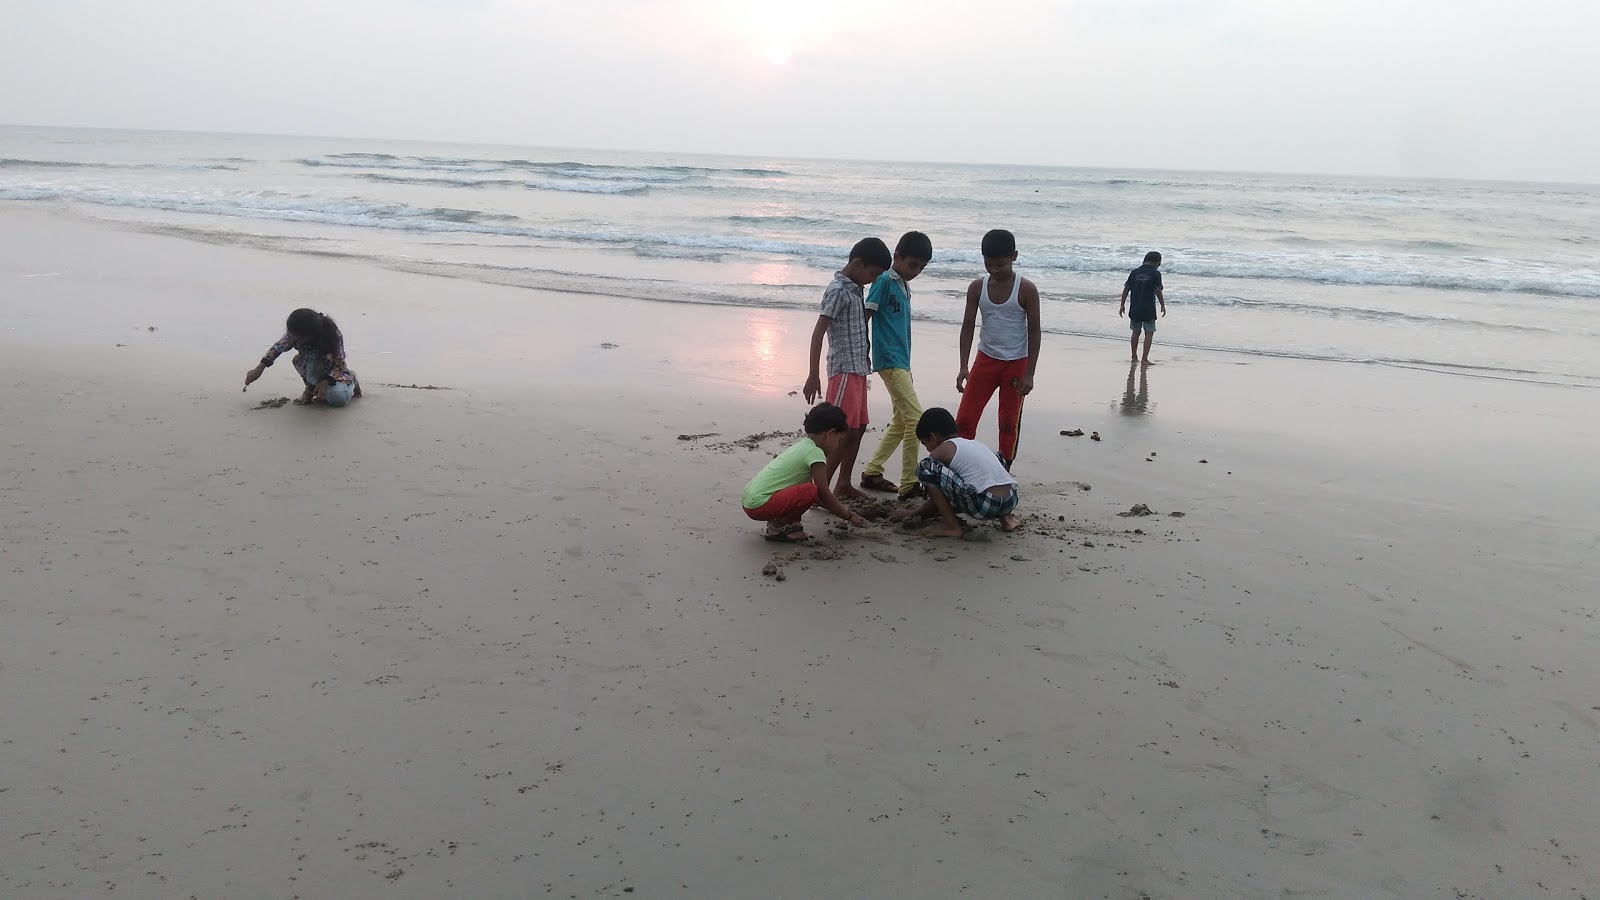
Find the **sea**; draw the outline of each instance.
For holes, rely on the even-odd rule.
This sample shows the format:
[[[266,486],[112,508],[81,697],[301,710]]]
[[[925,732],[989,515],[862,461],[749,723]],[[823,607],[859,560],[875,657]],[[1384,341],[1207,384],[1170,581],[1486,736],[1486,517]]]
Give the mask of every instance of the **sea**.
[[[383,140],[0,126],[0,203],[49,207],[202,240],[359,260],[406,271],[575,294],[739,307],[813,309],[855,240],[876,235],[890,245],[913,228],[931,236],[936,258],[912,287],[914,316],[942,328],[960,323],[966,284],[982,273],[980,239],[991,228],[1007,228],[1018,238],[1020,271],[1040,286],[1044,331],[1104,340],[1110,355],[1129,333],[1116,308],[1124,279],[1150,249],[1162,252],[1169,315],[1159,323],[1158,344],[1201,353],[1304,358],[1339,365],[1406,367],[1454,376],[1600,388],[1600,185],[717,156]],[[551,302],[549,295],[529,291],[528,303]]]

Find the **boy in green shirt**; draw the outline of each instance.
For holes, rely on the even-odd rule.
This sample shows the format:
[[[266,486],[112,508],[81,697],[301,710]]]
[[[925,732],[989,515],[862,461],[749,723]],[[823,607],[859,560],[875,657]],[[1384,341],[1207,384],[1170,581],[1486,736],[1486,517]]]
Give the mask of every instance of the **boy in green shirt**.
[[[779,455],[749,482],[742,496],[742,505],[749,519],[768,523],[764,539],[775,542],[798,543],[810,539],[800,523],[804,513],[814,505],[820,505],[857,527],[865,526],[865,520],[842,505],[829,489],[828,456],[838,450],[852,433],[844,410],[829,403],[819,403],[807,413],[803,426],[806,437]]]
[[[863,471],[861,486],[865,489],[897,493],[902,501],[918,493],[918,483],[916,476],[920,447],[914,432],[923,411],[914,389],[910,370],[911,320],[909,281],[915,279],[931,261],[932,242],[923,232],[911,231],[902,236],[895,249],[891,268],[876,279],[865,302],[871,333],[872,365],[887,389],[892,403],[892,419],[876,452]],[[900,481],[898,485],[884,478],[884,465],[897,449],[901,451]]]

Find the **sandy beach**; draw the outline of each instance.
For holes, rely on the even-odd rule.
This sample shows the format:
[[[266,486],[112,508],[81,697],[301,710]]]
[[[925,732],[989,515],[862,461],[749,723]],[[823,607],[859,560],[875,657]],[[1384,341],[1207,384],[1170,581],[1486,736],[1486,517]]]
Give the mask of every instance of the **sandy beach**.
[[[813,512],[814,547],[770,546],[739,510],[739,489],[799,425],[810,314],[552,294],[131,230],[62,212],[0,207],[4,423],[0,454],[0,895],[7,897],[1375,897],[1600,898],[1600,567],[1596,567],[1595,390],[1381,367],[1171,350],[1144,374],[1128,370],[1125,342],[1048,336],[1018,455],[1023,531],[941,543],[878,524],[841,531]],[[242,394],[243,374],[301,304],[337,315],[368,395],[344,410],[259,405],[299,391],[287,360]],[[914,363],[923,404],[954,406],[955,330],[918,322]]]

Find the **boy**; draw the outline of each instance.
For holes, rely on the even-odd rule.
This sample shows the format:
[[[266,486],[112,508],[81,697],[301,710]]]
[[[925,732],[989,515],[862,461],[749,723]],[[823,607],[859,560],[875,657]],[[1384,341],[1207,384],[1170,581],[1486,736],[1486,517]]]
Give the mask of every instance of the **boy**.
[[[817,503],[858,528],[866,524],[863,518],[845,508],[828,489],[827,456],[848,438],[850,431],[845,413],[836,406],[821,402],[808,411],[803,424],[806,437],[779,455],[749,482],[742,496],[742,505],[749,519],[768,523],[764,539],[774,542],[799,543],[809,539],[800,523],[804,513]]]
[[[931,261],[932,248],[930,239],[924,233],[913,231],[902,236],[895,249],[892,267],[875,281],[865,303],[870,329],[872,364],[889,394],[893,409],[891,422],[873,457],[864,468],[860,487],[872,490],[898,493],[901,501],[917,493],[915,474],[918,457],[915,427],[922,413],[909,369],[911,334],[910,294],[908,282],[915,279]],[[897,448],[901,449],[902,461],[899,486],[883,478],[884,465]]]
[[[840,498],[859,499],[865,496],[852,485],[851,473],[868,420],[867,411],[867,376],[871,369],[869,354],[869,338],[862,288],[871,284],[891,266],[892,258],[887,246],[878,238],[866,238],[852,248],[846,267],[839,271],[826,289],[819,318],[812,336],[810,348],[810,371],[803,392],[807,403],[812,403],[821,392],[819,369],[823,336],[827,336],[829,381],[826,398],[828,402],[843,409],[847,417],[850,434],[828,457],[828,474],[831,480],[838,471],[838,481],[833,493]]]
[[[1001,457],[980,443],[956,436],[956,421],[946,409],[932,408],[923,414],[916,427],[916,436],[931,454],[918,465],[917,477],[927,490],[929,499],[917,509],[902,508],[891,513],[890,519],[897,522],[908,518],[938,515],[941,521],[929,534],[936,537],[960,537],[962,532],[957,513],[964,513],[979,519],[998,520],[1005,532],[1014,532],[1021,524],[1014,512],[1019,500],[1016,481],[1004,467]]]
[[[1017,253],[1014,235],[1004,230],[992,230],[982,238],[981,249],[987,274],[970,284],[960,339],[961,362],[955,390],[963,394],[956,417],[958,435],[968,441],[974,438],[985,407],[997,389],[1001,390],[999,405],[999,454],[1008,472],[1015,459],[1018,447],[1023,398],[1032,391],[1041,342],[1040,299],[1036,285],[1013,271]],[[980,312],[983,316],[977,356],[969,375],[968,363],[976,320]]]
[[[1143,265],[1132,271],[1122,290],[1119,318],[1126,310],[1131,329],[1130,346],[1132,361],[1147,365],[1156,325],[1156,303],[1160,302],[1160,316],[1166,316],[1162,279],[1159,270],[1163,256],[1158,252],[1152,251],[1146,254]],[[1139,333],[1142,328],[1144,335],[1144,349],[1142,361],[1138,352]],[[1128,307],[1131,292],[1132,306]]]

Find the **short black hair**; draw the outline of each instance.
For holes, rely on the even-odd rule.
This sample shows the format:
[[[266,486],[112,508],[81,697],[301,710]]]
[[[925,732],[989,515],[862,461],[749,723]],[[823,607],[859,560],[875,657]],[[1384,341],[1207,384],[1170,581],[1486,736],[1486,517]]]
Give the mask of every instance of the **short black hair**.
[[[1154,265],[1159,266],[1162,261],[1162,253],[1155,251],[1149,251],[1144,258],[1144,263],[1148,265]]]
[[[957,427],[954,417],[947,409],[936,407],[925,410],[918,422],[915,432],[920,441],[931,437],[948,437],[957,433]]]
[[[817,404],[808,411],[803,424],[803,430],[808,434],[817,434],[838,431],[847,431],[849,426],[847,416],[841,408],[829,403],[823,402]]]
[[[985,259],[1008,257],[1017,253],[1015,237],[1011,232],[1001,229],[996,229],[985,233],[981,243],[981,252]]]
[[[919,231],[910,231],[902,236],[896,246],[895,253],[903,257],[919,259],[927,262],[932,260],[933,250],[930,238],[925,234]]]
[[[856,243],[850,252],[849,260],[853,261],[859,259],[869,265],[886,270],[892,266],[892,256],[886,244],[879,238],[874,237],[863,239]]]

